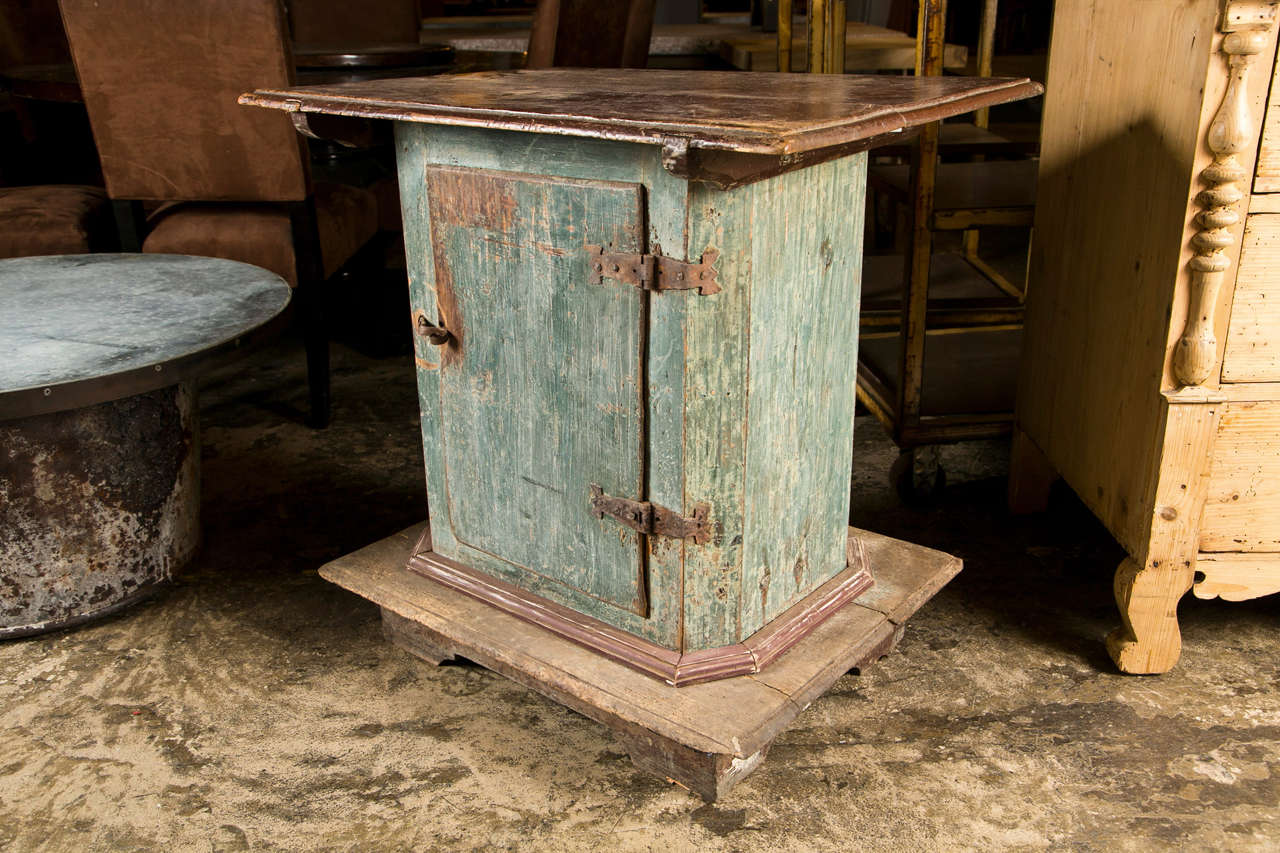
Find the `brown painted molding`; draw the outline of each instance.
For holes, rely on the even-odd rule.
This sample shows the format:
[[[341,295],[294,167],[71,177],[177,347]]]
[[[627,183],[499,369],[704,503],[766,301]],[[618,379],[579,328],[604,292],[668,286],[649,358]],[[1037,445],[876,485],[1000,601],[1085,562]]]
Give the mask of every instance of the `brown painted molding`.
[[[658,645],[435,553],[431,548],[429,527],[414,547],[407,569],[543,628],[641,672],[677,686],[758,672],[808,635],[827,618],[871,587],[873,583],[860,540],[847,538],[847,568],[741,643],[684,653]]]

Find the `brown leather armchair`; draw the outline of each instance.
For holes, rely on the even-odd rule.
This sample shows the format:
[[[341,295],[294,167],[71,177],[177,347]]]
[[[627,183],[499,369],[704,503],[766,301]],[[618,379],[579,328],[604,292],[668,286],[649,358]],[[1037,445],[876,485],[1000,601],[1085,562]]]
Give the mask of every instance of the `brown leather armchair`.
[[[115,246],[105,194],[99,188],[75,185],[38,185],[34,186],[0,187],[0,259],[38,255],[73,254],[110,250]]]
[[[237,106],[239,93],[263,87],[287,87],[293,83],[294,68],[280,0],[60,0],[62,15],[100,157],[107,192],[115,204],[123,246],[140,245],[142,251],[222,257],[252,263],[276,272],[297,288],[295,298],[306,349],[312,425],[325,426],[329,417],[329,345],[320,303],[320,284],[340,269],[377,231],[376,199],[367,189],[311,182],[305,144],[285,115]],[[143,222],[142,202],[153,202],[154,212]]]
[[[538,0],[533,17],[525,67],[532,69],[558,67],[645,67],[648,60],[656,0],[619,0],[615,3],[596,0]]]

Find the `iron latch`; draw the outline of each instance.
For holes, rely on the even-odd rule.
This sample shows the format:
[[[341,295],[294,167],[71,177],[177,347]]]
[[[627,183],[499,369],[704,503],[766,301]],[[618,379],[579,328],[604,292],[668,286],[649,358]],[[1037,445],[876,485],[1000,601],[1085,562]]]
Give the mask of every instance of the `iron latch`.
[[[694,506],[692,516],[686,517],[664,507],[645,501],[639,501],[606,495],[599,485],[591,484],[591,506],[593,515],[599,519],[607,515],[627,527],[649,535],[657,535],[693,541],[698,544],[706,544],[710,539],[709,506],[704,502]]]
[[[606,252],[603,246],[590,245],[586,247],[588,254],[590,284],[602,284],[605,278],[652,291],[697,289],[701,295],[717,294],[721,289],[717,281],[717,272],[714,266],[719,254],[715,249],[706,249],[698,261],[685,261],[661,255],[659,246],[654,253]]]

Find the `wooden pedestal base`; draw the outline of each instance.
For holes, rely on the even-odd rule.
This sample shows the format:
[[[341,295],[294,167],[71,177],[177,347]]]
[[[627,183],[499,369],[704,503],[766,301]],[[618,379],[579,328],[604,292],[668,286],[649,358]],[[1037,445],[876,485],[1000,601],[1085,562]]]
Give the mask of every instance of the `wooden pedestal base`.
[[[821,626],[761,672],[675,688],[461,593],[408,571],[404,565],[424,526],[418,525],[323,566],[321,576],[381,606],[384,632],[394,644],[433,664],[464,656],[607,726],[638,768],[680,784],[712,802],[761,764],[772,742],[805,707],[848,671],[876,661],[895,647],[906,619],[960,570],[962,563],[951,555],[850,528],[864,548],[877,585],[825,621]]]

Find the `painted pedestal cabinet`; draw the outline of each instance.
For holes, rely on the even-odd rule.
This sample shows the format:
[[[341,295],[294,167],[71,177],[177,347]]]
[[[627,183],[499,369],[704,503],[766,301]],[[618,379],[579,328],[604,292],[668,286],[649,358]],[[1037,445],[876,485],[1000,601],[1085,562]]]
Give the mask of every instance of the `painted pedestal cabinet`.
[[[567,69],[477,74],[257,92],[242,101],[288,110],[303,128],[309,112],[395,120],[431,518],[396,580],[378,584],[330,566],[326,575],[383,605],[393,637],[433,659],[459,651],[628,731],[637,762],[713,796],[756,763],[789,712],[757,697],[730,698],[748,679],[779,666],[873,584],[864,542],[847,529],[866,148],[907,128],[1038,91],[1027,81],[808,76]],[[685,742],[673,720],[701,716],[695,730],[766,705],[775,730],[744,729],[737,748]],[[568,664],[512,663],[531,647],[510,633],[530,630],[539,649],[557,648],[581,663],[567,687],[556,680]],[[931,551],[933,570],[913,590],[935,589],[959,564]],[[616,707],[622,684],[636,684],[651,704],[624,714]],[[655,755],[678,755],[684,769],[655,765]],[[538,629],[493,626],[507,617]]]
[[[1280,141],[1280,66],[1276,66],[1277,0],[1190,0],[1180,5],[1099,0],[1059,0],[1050,55],[1037,209],[1011,473],[1011,505],[1016,511],[1044,508],[1050,481],[1059,474],[1106,525],[1129,554],[1116,571],[1115,594],[1123,624],[1107,639],[1118,668],[1135,674],[1170,670],[1181,652],[1177,602],[1190,589],[1197,597],[1240,600],[1280,591]]]

